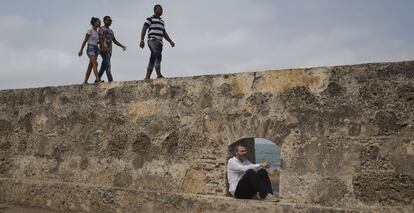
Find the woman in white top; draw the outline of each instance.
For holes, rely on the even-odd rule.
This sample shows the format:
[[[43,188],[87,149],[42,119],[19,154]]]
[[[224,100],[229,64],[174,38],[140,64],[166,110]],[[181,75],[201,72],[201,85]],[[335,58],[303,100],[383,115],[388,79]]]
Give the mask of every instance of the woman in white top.
[[[99,54],[99,46],[98,48],[99,36],[98,29],[101,24],[101,20],[100,22],[99,18],[92,17],[90,22],[92,26],[92,28],[88,30],[86,34],[80,50],[78,54],[80,56],[82,56],[84,47],[87,42],[88,46],[87,44],[87,50],[86,52],[89,58],[89,63],[86,72],[85,79],[83,83],[83,84],[87,84],[90,75],[93,68],[93,71],[96,78],[95,83],[98,83],[103,82],[99,77],[97,69],[98,64],[97,59],[97,58]]]

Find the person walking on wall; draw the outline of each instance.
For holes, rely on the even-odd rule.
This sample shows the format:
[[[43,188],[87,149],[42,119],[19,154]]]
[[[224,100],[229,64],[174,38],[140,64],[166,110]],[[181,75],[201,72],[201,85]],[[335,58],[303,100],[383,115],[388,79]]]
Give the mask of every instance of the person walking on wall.
[[[89,75],[90,76],[92,69],[96,78],[95,83],[98,83],[103,82],[100,78],[97,69],[98,64],[97,59],[99,53],[99,49],[98,45],[99,41],[99,35],[98,30],[101,24],[101,22],[98,18],[92,17],[90,22],[92,26],[92,28],[88,30],[82,43],[81,48],[78,54],[80,58],[80,56],[82,56],[85,45],[87,42],[87,48],[86,52],[88,57],[89,57],[89,63],[86,72],[85,78],[83,84],[88,84]]]
[[[100,42],[102,61],[101,66],[99,72],[99,77],[100,79],[105,71],[107,76],[108,82],[112,82],[113,78],[111,72],[111,64],[112,46],[112,42],[123,49],[124,52],[126,49],[126,47],[116,40],[113,30],[109,28],[112,24],[112,20],[110,16],[106,16],[103,18],[104,26],[99,29],[100,38]]]
[[[151,74],[155,66],[157,78],[163,78],[163,75],[161,73],[161,66],[163,43],[163,38],[165,38],[170,44],[174,48],[175,44],[171,39],[165,29],[165,22],[161,18],[163,13],[163,9],[161,5],[158,4],[154,6],[154,15],[147,18],[143,26],[141,33],[141,38],[139,46],[144,49],[145,44],[144,39],[146,33],[148,29],[148,44],[151,54],[149,62],[145,79],[150,79]]]
[[[270,167],[270,163],[266,161],[259,164],[252,164],[247,158],[247,150],[245,144],[237,144],[234,148],[234,157],[230,158],[227,165],[227,174],[229,186],[229,191],[235,198],[242,199],[248,199],[257,198],[269,200],[274,200],[273,196],[268,196],[269,194],[273,194],[273,192],[268,174],[266,170]]]

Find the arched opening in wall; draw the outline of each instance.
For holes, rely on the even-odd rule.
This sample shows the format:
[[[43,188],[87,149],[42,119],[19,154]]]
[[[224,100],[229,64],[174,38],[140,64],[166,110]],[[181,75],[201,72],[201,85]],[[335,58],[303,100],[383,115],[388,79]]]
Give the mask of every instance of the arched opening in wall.
[[[239,140],[228,146],[227,155],[227,160],[233,157],[234,155],[235,146],[238,144],[244,144],[248,151],[247,154],[247,159],[252,163],[260,163],[264,161],[269,161],[271,164],[271,168],[267,169],[272,186],[273,192],[274,192],[274,196],[279,197],[279,182],[281,161],[280,160],[280,147],[276,144],[269,140],[261,138],[245,138]],[[229,188],[228,180],[226,177],[227,195],[230,196],[232,195],[228,192]]]

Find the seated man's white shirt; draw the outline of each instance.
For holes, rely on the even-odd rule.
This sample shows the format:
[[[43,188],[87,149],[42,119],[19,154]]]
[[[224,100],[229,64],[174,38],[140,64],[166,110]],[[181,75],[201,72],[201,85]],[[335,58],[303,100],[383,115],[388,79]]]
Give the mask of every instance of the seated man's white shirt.
[[[227,175],[229,186],[229,191],[234,197],[234,194],[236,190],[237,185],[239,181],[243,176],[247,170],[252,169],[257,171],[260,167],[260,164],[253,164],[245,158],[242,162],[235,157],[233,157],[228,160],[227,171]]]

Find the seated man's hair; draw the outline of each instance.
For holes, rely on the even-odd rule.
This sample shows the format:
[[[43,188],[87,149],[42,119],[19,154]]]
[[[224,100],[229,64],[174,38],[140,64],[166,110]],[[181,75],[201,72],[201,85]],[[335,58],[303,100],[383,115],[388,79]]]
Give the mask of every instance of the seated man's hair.
[[[238,151],[238,147],[240,147],[241,146],[246,148],[246,144],[242,143],[237,143],[236,145],[235,143],[233,150],[233,154],[234,154]]]

